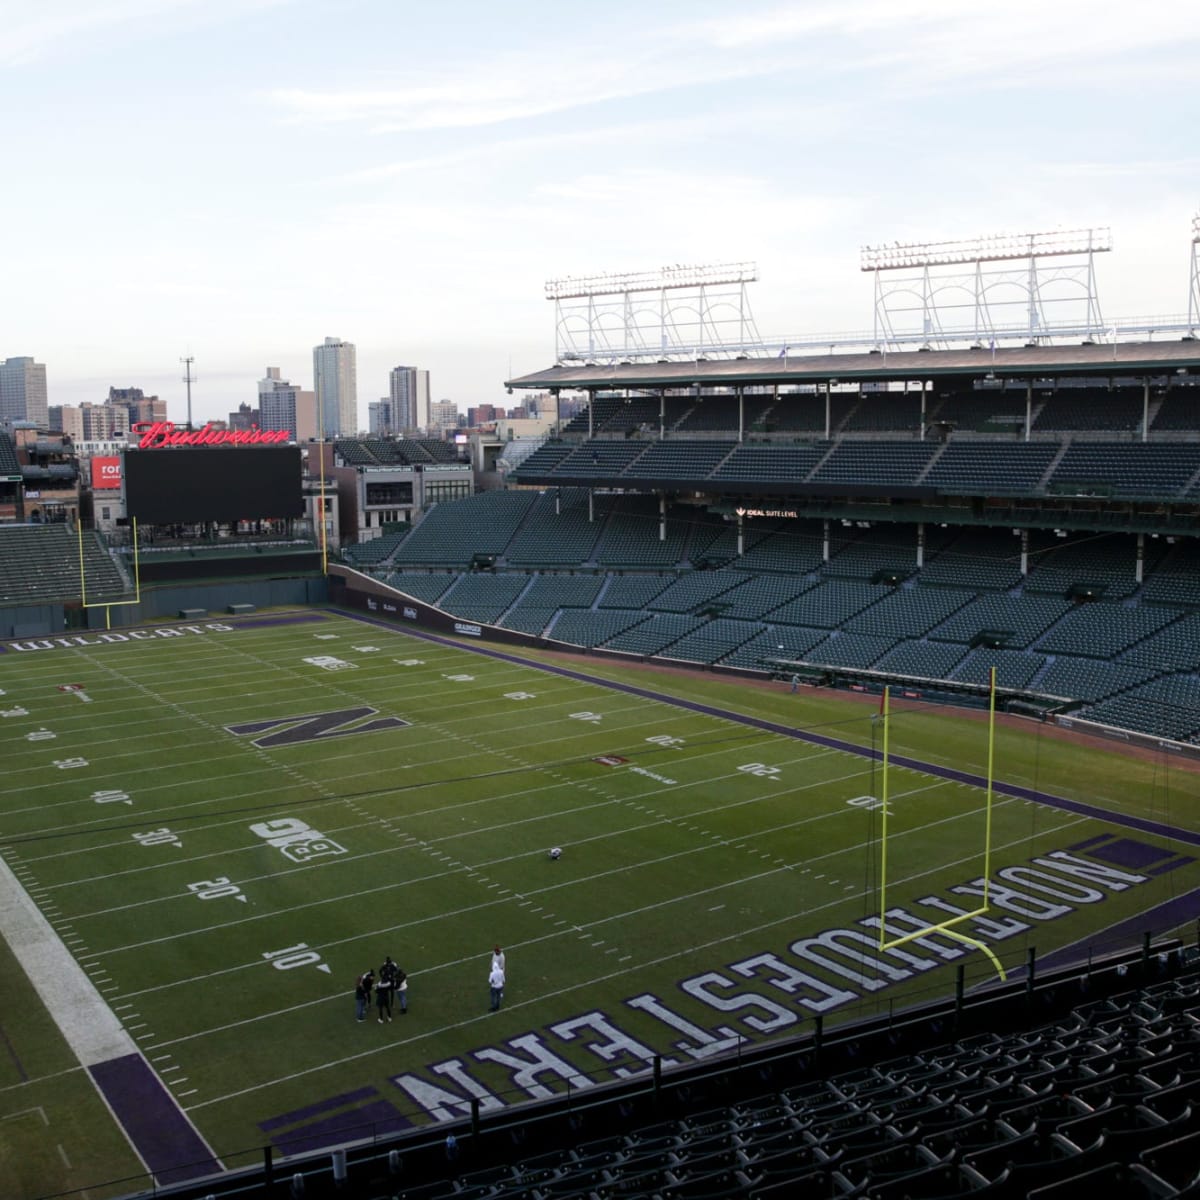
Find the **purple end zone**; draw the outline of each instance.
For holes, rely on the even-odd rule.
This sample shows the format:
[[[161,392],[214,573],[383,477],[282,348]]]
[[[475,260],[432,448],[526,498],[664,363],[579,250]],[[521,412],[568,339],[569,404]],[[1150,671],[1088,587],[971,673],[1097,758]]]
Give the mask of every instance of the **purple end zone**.
[[[223,1167],[141,1055],[130,1054],[89,1067],[93,1080],[140,1156],[161,1184],[177,1183],[223,1172]]]
[[[299,615],[275,617],[267,617],[255,619],[235,619],[231,622],[236,629],[292,625],[306,623],[319,622],[327,620],[326,616],[313,614]]]
[[[340,1094],[266,1120],[259,1123],[260,1130],[267,1133],[279,1128],[296,1124],[334,1109],[344,1107],[378,1095],[378,1090],[372,1086],[367,1086],[354,1091]]]

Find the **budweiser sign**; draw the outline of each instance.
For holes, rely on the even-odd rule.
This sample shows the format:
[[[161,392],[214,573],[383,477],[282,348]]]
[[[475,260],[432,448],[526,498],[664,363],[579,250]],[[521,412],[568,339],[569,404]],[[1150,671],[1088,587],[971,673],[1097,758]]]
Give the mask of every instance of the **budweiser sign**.
[[[289,430],[263,430],[254,425],[249,430],[232,430],[215,428],[210,421],[200,430],[180,430],[170,421],[148,421],[133,423],[132,431],[140,436],[138,449],[151,449],[180,446],[251,445],[271,445],[290,442],[293,436]]]

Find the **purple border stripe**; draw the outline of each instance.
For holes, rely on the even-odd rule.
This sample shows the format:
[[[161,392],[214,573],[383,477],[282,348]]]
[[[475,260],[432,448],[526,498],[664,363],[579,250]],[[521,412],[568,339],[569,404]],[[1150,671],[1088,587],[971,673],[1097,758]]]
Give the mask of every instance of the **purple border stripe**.
[[[378,1094],[378,1089],[372,1086],[367,1086],[357,1090],[334,1096],[299,1109],[288,1112],[259,1123],[258,1128],[264,1132],[269,1132],[282,1126],[293,1125],[311,1117],[345,1106]]]
[[[1072,844],[1067,847],[1069,851],[1076,852],[1081,851],[1093,846],[1110,838],[1115,835],[1104,833],[1083,841]]]
[[[223,1172],[223,1168],[192,1124],[140,1054],[129,1054],[88,1067],[89,1073],[138,1153],[161,1184],[177,1183]]]
[[[798,729],[644,688],[605,679],[562,667],[536,662],[483,646],[466,645],[446,637],[406,627],[402,628],[380,619],[348,610],[338,609],[341,615],[368,625],[440,645],[519,665],[692,711],[871,760],[881,761],[882,753],[839,739]],[[994,780],[993,793],[1034,802],[1075,814],[1200,847],[1200,833],[1144,818],[1113,812],[1099,807],[1023,786]],[[892,764],[980,789],[987,788],[986,777],[894,754],[889,756]]]
[[[1087,948],[1102,943],[1120,942],[1126,947],[1147,931],[1153,932],[1177,927],[1187,920],[1200,918],[1200,887],[1149,909],[1140,914],[1118,923],[1088,937],[1038,958],[1036,966],[1037,971],[1052,970],[1078,962]],[[1009,973],[1016,977],[1025,973],[1025,968]]]
[[[267,627],[327,621],[328,617],[313,614],[279,617],[267,617],[255,619],[241,619],[233,617],[230,622],[235,629]]]
[[[308,1153],[362,1138],[373,1138],[411,1128],[412,1123],[388,1100],[380,1099],[360,1108],[344,1112],[290,1132],[276,1135],[270,1140],[282,1153],[289,1156]]]
[[[1196,858],[1192,856],[1185,856],[1176,858],[1168,862],[1156,867],[1147,870],[1146,873],[1156,877],[1170,872],[1181,867],[1189,865],[1195,862]]]

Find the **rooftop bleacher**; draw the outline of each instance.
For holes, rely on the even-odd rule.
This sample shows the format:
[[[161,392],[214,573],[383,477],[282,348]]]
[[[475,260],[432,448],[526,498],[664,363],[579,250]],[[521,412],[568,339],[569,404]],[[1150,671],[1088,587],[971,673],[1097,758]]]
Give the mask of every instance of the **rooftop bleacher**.
[[[8,434],[0,429],[0,475],[15,476],[20,475],[21,467],[16,455],[14,444]]]

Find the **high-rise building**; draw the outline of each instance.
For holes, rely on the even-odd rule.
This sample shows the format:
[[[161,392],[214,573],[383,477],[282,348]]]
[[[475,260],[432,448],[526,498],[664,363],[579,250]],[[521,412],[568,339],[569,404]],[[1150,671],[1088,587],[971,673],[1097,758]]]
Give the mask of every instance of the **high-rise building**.
[[[267,367],[265,377],[258,382],[259,420],[262,428],[272,430],[287,429],[297,441],[307,441],[317,437],[317,426],[315,393],[281,378],[280,367]]]
[[[389,377],[391,408],[395,429],[409,431],[425,430],[431,428],[430,405],[430,371],[408,366],[397,366],[391,370]]]
[[[449,400],[443,400],[431,404],[429,425],[430,431],[443,431],[456,428],[459,423],[459,415],[456,404]]]
[[[334,337],[325,337],[323,344],[313,348],[314,386],[320,433],[322,437],[352,436],[358,432],[356,370],[356,348],[353,344]]]
[[[45,365],[34,362],[33,357],[14,357],[0,363],[0,422],[10,421],[27,421],[45,429],[48,419],[48,403]]]
[[[385,397],[368,404],[368,428],[370,433],[376,435],[385,435],[395,432],[396,427],[393,418],[393,404],[389,398]]]

